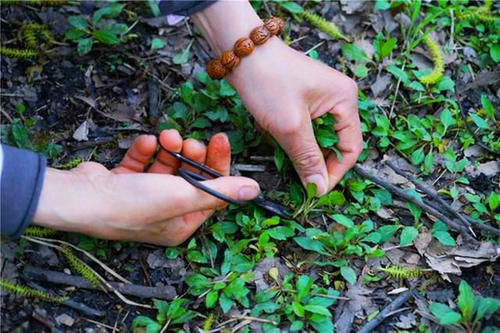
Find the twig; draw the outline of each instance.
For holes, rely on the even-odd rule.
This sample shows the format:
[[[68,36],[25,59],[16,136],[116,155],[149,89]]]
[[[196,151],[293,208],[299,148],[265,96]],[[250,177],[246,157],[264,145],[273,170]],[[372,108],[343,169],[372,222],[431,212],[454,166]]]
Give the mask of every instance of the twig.
[[[23,275],[26,279],[35,280],[57,284],[68,285],[79,288],[97,290],[101,290],[93,286],[86,280],[82,277],[44,269],[32,266],[26,266],[23,270]],[[167,286],[163,287],[152,287],[130,284],[125,284],[118,282],[109,282],[111,285],[123,294],[147,299],[155,298],[169,300],[173,299],[175,296],[172,289]]]
[[[436,192],[431,190],[419,182],[411,175],[405,174],[402,170],[397,167],[390,161],[384,162],[399,175],[403,176],[409,180],[419,189],[430,197],[435,200],[448,212],[456,217],[467,226],[471,227],[471,224],[485,231],[491,232],[497,235],[500,235],[500,230],[492,226],[475,221],[461,214],[455,210],[439,196]],[[435,210],[440,208],[435,205],[430,204],[428,205],[434,206]]]
[[[466,238],[473,241],[473,242],[477,242],[469,233],[467,229],[461,225],[459,225],[451,220],[440,212],[434,208],[418,200],[417,199],[396,186],[373,175],[369,172],[365,170],[358,164],[354,165],[354,170],[360,175],[372,181],[378,185],[386,189],[392,193],[406,200],[411,202],[419,207],[423,210],[438,218],[446,224],[452,229],[460,231],[464,236]]]
[[[279,324],[274,321],[268,319],[256,317],[249,316],[243,315],[236,315],[230,317],[239,320],[247,320],[264,323],[270,323],[274,325],[275,325]]]
[[[392,116],[396,101],[397,101],[397,97],[399,90],[399,89],[401,82],[401,78],[399,78],[397,82],[397,83],[394,95],[394,99],[390,110],[388,119],[390,120]],[[405,60],[402,66],[402,71],[404,71],[406,63],[406,60]]]
[[[62,304],[74,309],[86,315],[90,316],[99,317],[103,317],[104,313],[95,309],[91,308],[86,305],[82,303],[80,303],[70,299],[66,300]],[[27,285],[35,289],[42,291],[51,295],[53,294],[47,290],[36,283],[32,282],[28,282]]]
[[[110,329],[115,329],[111,326],[97,321],[87,318],[83,317],[81,318],[88,322],[92,323],[99,326]]]
[[[102,276],[89,266],[89,269],[98,277],[101,282],[119,298],[126,304],[145,308],[152,309],[153,307],[149,305],[145,304],[138,303],[128,299],[115,288],[105,279]],[[46,242],[44,238],[36,237],[24,236],[20,236],[29,241],[37,243],[51,247],[56,249],[61,252],[64,250],[60,246],[56,245]],[[51,241],[56,241],[64,243],[74,247],[72,244],[63,241],[53,240]]]
[[[383,320],[396,310],[398,309],[405,303],[409,300],[413,293],[409,290],[400,295],[396,298],[384,309],[372,320],[363,326],[357,333],[368,333],[370,332],[383,322]]]
[[[325,43],[324,39],[323,41],[322,41],[315,45],[304,53],[306,55],[307,55],[311,52]]]
[[[93,261],[103,268],[108,273],[124,283],[128,284],[132,283],[120,275],[110,268],[105,264],[90,253],[68,242],[60,240],[47,238],[37,237],[31,237],[33,238],[48,242],[52,242],[53,243],[55,242],[69,246],[75,250],[80,252],[84,254]]]

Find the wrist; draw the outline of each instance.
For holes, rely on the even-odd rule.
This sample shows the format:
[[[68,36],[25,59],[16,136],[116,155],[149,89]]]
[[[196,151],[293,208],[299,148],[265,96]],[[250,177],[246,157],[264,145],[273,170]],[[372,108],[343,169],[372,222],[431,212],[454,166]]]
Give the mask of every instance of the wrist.
[[[93,215],[92,212],[94,206],[90,201],[94,200],[96,196],[85,176],[75,172],[59,170],[47,167],[44,178],[44,184],[40,196],[37,209],[33,219],[34,224],[59,230],[75,232],[86,233]]]
[[[248,1],[229,1],[219,0],[214,4],[192,16],[193,20],[209,43],[216,56],[220,56],[224,51],[232,49],[235,42],[241,37],[248,36],[252,29],[264,23],[258,16]]]

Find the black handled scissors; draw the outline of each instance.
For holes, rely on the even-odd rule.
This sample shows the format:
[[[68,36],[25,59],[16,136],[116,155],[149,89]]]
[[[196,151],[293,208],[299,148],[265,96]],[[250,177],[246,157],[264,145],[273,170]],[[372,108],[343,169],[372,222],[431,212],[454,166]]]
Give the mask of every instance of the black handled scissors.
[[[242,201],[233,199],[200,183],[200,182],[211,179],[189,170],[181,168],[177,170],[177,174],[183,178],[192,185],[205,192],[229,203],[241,206],[250,203],[252,203],[284,219],[292,219],[290,208],[265,198],[261,193],[254,199],[250,201]],[[168,150],[162,147],[162,149],[172,156],[196,169],[201,171],[215,178],[224,177],[221,174],[205,166],[191,160],[178,153]]]

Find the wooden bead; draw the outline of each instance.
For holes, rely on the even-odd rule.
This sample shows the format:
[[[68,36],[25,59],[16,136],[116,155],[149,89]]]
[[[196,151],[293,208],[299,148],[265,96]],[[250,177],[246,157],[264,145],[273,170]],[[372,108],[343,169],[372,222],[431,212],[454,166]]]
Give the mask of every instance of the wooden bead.
[[[239,64],[240,60],[240,58],[236,56],[234,52],[230,50],[224,52],[221,57],[221,62],[224,67],[229,70],[231,70]]]
[[[235,43],[234,48],[234,52],[238,57],[242,57],[247,56],[252,53],[255,47],[254,43],[253,42],[250,38],[246,38],[245,37],[238,39]]]
[[[277,17],[272,17],[265,21],[264,25],[267,29],[272,35],[280,35],[284,28],[284,21],[281,19]]]
[[[271,33],[267,30],[265,26],[260,26],[253,29],[250,34],[250,39],[252,40],[255,45],[260,45],[264,44],[271,36]]]
[[[219,79],[223,78],[226,74],[227,72],[226,68],[222,65],[221,60],[217,58],[212,60],[206,65],[206,71],[210,77],[210,78],[215,79]]]

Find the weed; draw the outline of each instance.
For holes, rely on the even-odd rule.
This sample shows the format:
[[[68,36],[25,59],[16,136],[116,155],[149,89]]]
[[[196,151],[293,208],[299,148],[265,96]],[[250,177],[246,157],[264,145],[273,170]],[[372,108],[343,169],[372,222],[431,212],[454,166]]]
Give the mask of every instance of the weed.
[[[42,300],[46,302],[55,303],[59,303],[59,304],[63,303],[69,299],[68,297],[54,296],[44,292],[34,289],[29,288],[25,286],[13,283],[3,279],[0,279],[0,287],[6,291],[17,294],[22,296],[36,298]]]
[[[63,246],[62,252],[70,266],[74,271],[78,273],[90,283],[93,287],[99,287],[101,284],[100,280],[89,266],[81,260],[75,256],[69,246]]]

